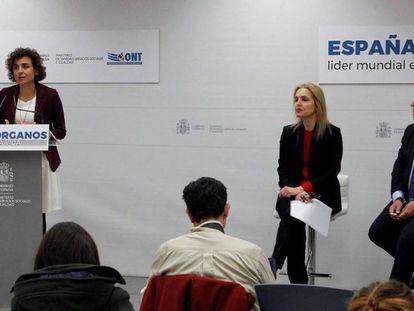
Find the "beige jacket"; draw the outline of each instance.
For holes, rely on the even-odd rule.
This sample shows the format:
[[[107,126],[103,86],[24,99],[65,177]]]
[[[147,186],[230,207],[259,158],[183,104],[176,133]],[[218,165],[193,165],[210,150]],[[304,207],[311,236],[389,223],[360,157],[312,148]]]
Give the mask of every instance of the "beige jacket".
[[[192,228],[191,233],[183,235],[165,242],[159,248],[156,259],[152,266],[152,275],[167,275],[194,274],[229,281],[236,282],[244,286],[247,291],[255,295],[254,284],[270,283],[275,280],[270,268],[268,260],[261,248],[253,243],[236,238],[225,234],[218,230],[209,228],[201,227],[202,223],[200,226]],[[255,305],[255,310],[259,310],[257,301]]]

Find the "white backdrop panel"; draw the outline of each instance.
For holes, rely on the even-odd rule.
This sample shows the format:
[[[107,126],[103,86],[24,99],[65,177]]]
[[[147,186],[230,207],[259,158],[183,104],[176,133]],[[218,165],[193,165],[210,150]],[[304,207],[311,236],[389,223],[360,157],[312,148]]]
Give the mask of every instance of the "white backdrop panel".
[[[353,84],[374,83],[414,83],[414,27],[404,26],[347,27],[332,27],[326,26],[319,29],[319,83],[349,83]]]
[[[183,188],[189,181],[204,175],[216,177],[227,185],[232,206],[227,232],[257,243],[270,255],[273,247],[277,223],[272,217],[277,182],[276,165],[279,138],[283,125],[292,122],[291,98],[294,87],[297,83],[318,80],[318,29],[322,26],[375,26],[411,24],[414,17],[411,1],[366,0],[314,1],[311,6],[307,0],[286,1],[262,0],[195,1],[131,0],[115,2],[107,0],[78,1],[48,0],[18,2],[7,0],[0,3],[1,12],[31,12],[18,24],[14,14],[5,14],[0,24],[5,31],[54,30],[82,31],[87,30],[160,29],[160,83],[143,85],[95,84],[54,84],[61,95],[67,118],[68,135],[60,149],[63,160],[60,170],[63,185],[64,209],[48,216],[49,225],[62,220],[74,220],[85,226],[95,238],[99,246],[103,263],[115,266],[124,274],[147,275],[158,245],[163,241],[189,230],[181,194]],[[331,122],[341,127],[344,141],[343,173],[351,175],[350,198],[350,213],[332,224],[330,238],[319,239],[317,259],[320,270],[334,273],[333,280],[317,281],[332,286],[357,288],[375,279],[386,278],[390,268],[390,257],[371,244],[366,236],[370,223],[389,198],[390,171],[401,139],[400,129],[412,121],[409,104],[414,97],[412,85],[330,85],[325,88]],[[177,122],[184,118],[190,125],[221,125],[225,128],[245,129],[212,133],[206,130],[177,135]],[[392,131],[384,137],[376,137],[377,129],[384,121]],[[277,282],[287,282],[283,277]]]
[[[10,32],[4,31],[0,32],[0,59],[5,59],[17,47],[35,47],[43,59],[48,74],[44,82],[77,83],[159,83],[159,30],[132,30],[130,31],[44,31],[28,32],[14,31]],[[7,70],[0,77],[0,82],[5,83],[9,82]]]

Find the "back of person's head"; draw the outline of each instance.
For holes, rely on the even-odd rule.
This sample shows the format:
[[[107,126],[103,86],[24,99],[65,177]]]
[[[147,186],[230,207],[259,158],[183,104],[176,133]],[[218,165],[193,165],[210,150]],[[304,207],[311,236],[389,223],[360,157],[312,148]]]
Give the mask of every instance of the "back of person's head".
[[[215,218],[223,214],[225,206],[227,202],[227,192],[225,187],[222,182],[210,177],[202,177],[194,181],[190,182],[183,190],[183,198],[186,204],[189,213],[196,222],[200,222],[202,219]]]
[[[40,244],[35,259],[34,270],[40,269],[49,266],[54,265],[71,264],[75,263],[100,265],[98,250],[96,245],[93,239],[85,229],[79,225],[73,222],[62,222],[56,224],[47,231]]]
[[[414,311],[414,296],[410,289],[404,284],[400,282],[391,280],[383,283],[375,282],[366,287],[362,288],[351,300],[348,305],[348,311]]]

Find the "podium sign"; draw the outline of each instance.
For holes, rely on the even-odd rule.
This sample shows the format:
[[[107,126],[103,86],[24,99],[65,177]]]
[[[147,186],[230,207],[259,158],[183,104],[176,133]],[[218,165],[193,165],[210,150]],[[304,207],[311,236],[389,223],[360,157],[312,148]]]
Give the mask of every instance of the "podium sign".
[[[0,260],[0,309],[10,307],[11,296],[10,290],[16,280],[21,274],[33,271],[34,255],[42,237],[42,152],[37,150],[47,150],[47,145],[49,129],[49,125],[0,125],[0,245],[2,253]]]
[[[0,151],[10,151],[29,150],[33,151],[36,150],[41,151],[48,150],[49,130],[49,124],[14,124],[12,125],[0,125]]]

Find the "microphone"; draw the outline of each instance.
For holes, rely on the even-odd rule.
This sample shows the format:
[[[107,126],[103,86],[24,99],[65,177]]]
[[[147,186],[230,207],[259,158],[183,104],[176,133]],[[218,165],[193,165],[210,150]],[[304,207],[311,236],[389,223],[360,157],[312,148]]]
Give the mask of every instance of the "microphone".
[[[3,105],[5,100],[7,97],[7,95],[5,95],[2,100],[0,104],[0,109],[1,109]]]
[[[15,109],[20,111],[34,113],[32,114],[36,115],[40,117],[40,123],[43,124],[44,124],[44,115],[38,111],[34,110],[30,110],[19,108],[17,106],[16,100],[14,96],[13,95]],[[1,109],[1,105],[0,107]]]
[[[17,110],[25,112],[32,113],[39,116],[40,118],[40,124],[43,124],[44,118],[43,114],[35,110],[29,110],[23,109],[16,107],[16,111]]]
[[[40,117],[40,122],[41,124],[45,124],[44,120],[45,120],[44,116],[41,112],[34,110],[30,110],[19,108],[17,106],[16,100],[14,96],[13,95],[15,109],[20,111],[29,112],[27,113],[32,113]],[[55,136],[52,132],[53,131],[49,130],[50,138],[51,139],[56,142],[54,144],[54,145],[57,144],[58,139]],[[0,103],[0,107],[1,109],[1,105]],[[2,103],[4,100],[3,98],[3,100]]]
[[[0,103],[0,111],[7,97],[7,95],[5,95]],[[5,121],[6,120],[2,121],[5,122]],[[2,122],[1,120],[0,123]]]

